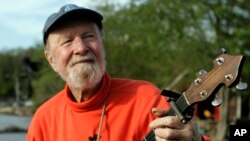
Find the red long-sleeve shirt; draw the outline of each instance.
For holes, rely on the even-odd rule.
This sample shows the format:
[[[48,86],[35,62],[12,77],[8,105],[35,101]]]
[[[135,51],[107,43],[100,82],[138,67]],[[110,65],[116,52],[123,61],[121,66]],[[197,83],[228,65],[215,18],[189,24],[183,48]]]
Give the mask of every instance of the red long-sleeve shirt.
[[[146,81],[123,79],[112,78],[105,74],[101,88],[91,99],[80,103],[73,102],[68,85],[66,85],[64,89],[42,105],[36,112],[29,127],[27,137],[27,141],[79,141],[77,140],[85,141],[89,141],[89,138],[98,132],[103,103],[106,97],[108,97],[106,112],[102,125],[101,136],[101,141],[141,141],[144,136],[150,131],[149,124],[155,117],[151,113],[152,107],[169,108],[169,106],[166,102],[165,97],[160,96],[160,90],[152,84]]]

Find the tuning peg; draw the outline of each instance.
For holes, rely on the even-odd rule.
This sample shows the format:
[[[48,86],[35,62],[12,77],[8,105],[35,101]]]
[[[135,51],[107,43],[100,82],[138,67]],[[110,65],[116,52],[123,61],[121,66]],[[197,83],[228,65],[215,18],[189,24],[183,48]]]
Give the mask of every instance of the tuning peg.
[[[221,48],[221,54],[225,54],[227,52],[225,48]]]
[[[201,76],[205,75],[206,73],[207,75],[207,71],[203,69],[202,69],[198,71],[198,75]]]
[[[239,82],[236,86],[236,89],[241,90],[247,89],[248,85],[247,83],[241,81],[241,78]]]
[[[211,104],[216,107],[217,106],[221,105],[222,103],[222,99],[218,98],[217,96],[217,94]]]

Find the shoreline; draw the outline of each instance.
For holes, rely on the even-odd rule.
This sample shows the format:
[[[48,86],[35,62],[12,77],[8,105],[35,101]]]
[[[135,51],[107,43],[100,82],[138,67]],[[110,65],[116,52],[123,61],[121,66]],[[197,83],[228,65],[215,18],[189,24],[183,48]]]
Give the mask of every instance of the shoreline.
[[[15,107],[8,106],[4,107],[0,107],[0,114],[10,115],[23,116],[32,116],[34,112],[33,113],[32,107]]]
[[[17,126],[11,125],[7,127],[5,127],[5,128],[0,130],[0,134],[5,133],[26,133],[27,131],[28,130]]]

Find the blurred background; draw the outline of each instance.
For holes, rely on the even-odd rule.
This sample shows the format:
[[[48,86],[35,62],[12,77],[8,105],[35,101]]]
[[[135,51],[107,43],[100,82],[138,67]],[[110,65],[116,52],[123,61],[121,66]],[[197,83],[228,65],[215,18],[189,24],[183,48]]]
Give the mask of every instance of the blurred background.
[[[160,88],[182,93],[186,91],[194,79],[198,76],[199,72],[210,71],[214,68],[212,61],[221,54],[223,47],[228,55],[244,55],[246,58],[240,76],[240,86],[230,88],[222,86],[216,96],[223,101],[220,106],[215,107],[211,105],[211,101],[201,102],[195,106],[194,118],[196,121],[201,133],[209,136],[215,141],[224,141],[228,140],[229,134],[229,125],[234,124],[249,124],[250,114],[250,91],[248,85],[250,81],[250,63],[248,59],[250,55],[250,1],[244,0],[190,0],[186,1],[180,0],[80,0],[45,0],[41,1],[25,0],[21,2],[17,0],[10,1],[1,1],[0,16],[0,36],[1,40],[0,45],[0,141],[24,141],[27,129],[33,114],[38,106],[64,87],[64,82],[52,70],[46,61],[43,54],[42,33],[43,25],[46,19],[52,12],[56,12],[61,6],[67,3],[71,3],[94,9],[103,14],[104,18],[105,44],[107,64],[107,69],[110,75],[114,77],[124,77],[147,80],[152,82]]]

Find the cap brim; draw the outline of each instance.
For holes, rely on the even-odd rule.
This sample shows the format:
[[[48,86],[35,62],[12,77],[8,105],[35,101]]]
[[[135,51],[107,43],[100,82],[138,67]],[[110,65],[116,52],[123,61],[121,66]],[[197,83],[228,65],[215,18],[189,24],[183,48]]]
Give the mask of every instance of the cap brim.
[[[88,20],[92,21],[96,23],[101,22],[103,18],[102,15],[97,12],[90,9],[81,8],[77,8],[72,10],[62,13],[64,14],[58,14],[58,13],[51,17],[49,17],[53,20],[46,20],[50,22],[44,27],[43,31],[44,35],[43,36],[44,40],[44,44],[46,41],[45,41],[47,37],[47,36],[50,31],[56,24],[61,22],[68,18],[76,16],[78,17],[82,17],[82,19],[87,20]]]

